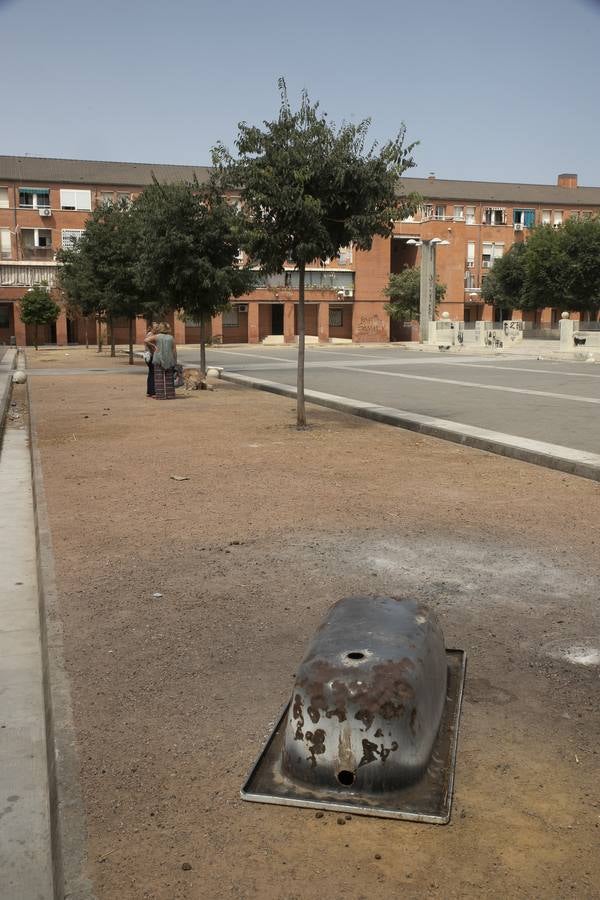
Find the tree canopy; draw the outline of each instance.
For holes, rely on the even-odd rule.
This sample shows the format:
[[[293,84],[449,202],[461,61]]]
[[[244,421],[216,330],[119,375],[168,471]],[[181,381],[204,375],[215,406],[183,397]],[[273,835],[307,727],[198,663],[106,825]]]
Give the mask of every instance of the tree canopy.
[[[600,308],[600,217],[585,219],[570,218],[559,229],[545,224],[533,229],[527,241],[522,243],[515,243],[503,257],[497,260],[482,286],[482,297],[489,303],[519,309],[535,309],[547,307],[558,307],[565,310],[596,314]]]
[[[214,162],[223,175],[223,183],[239,190],[243,206],[251,220],[244,247],[252,259],[265,273],[281,273],[287,260],[299,270],[297,423],[300,428],[306,422],[304,406],[304,302],[306,265],[314,261],[336,258],[342,247],[352,244],[363,250],[369,250],[375,235],[390,236],[394,220],[404,218],[416,209],[417,197],[401,196],[398,180],[405,170],[415,165],[411,154],[415,144],[405,146],[405,127],[401,127],[397,136],[379,148],[375,144],[366,148],[370,120],[358,124],[344,123],[338,127],[303,92],[298,110],[291,109],[284,80],[279,79],[281,100],[278,118],[264,122],[261,127],[240,123],[236,140],[237,158],[233,158],[223,145],[215,147]]]
[[[420,315],[420,287],[421,275],[419,267],[407,267],[402,272],[390,274],[388,284],[384,290],[384,294],[390,298],[390,302],[384,308],[392,318],[404,321],[411,321],[418,320]],[[436,281],[435,292],[436,305],[442,300],[446,293],[446,285]]]
[[[180,310],[186,319],[200,322],[201,329],[201,367],[205,369],[205,346],[204,325],[211,317],[227,308],[231,298],[242,296],[253,289],[257,272],[240,264],[239,254],[246,227],[245,217],[235,204],[227,202],[219,178],[219,172],[215,170],[208,184],[190,183],[154,184],[145,189],[135,202],[133,212],[138,241],[135,269],[138,282],[148,296],[154,297],[165,308]]]
[[[59,270],[59,283],[65,294],[82,309],[83,313],[104,316],[109,321],[111,336],[111,355],[115,355],[113,325],[114,318],[125,317],[130,320],[130,362],[133,362],[133,321],[136,315],[145,313],[145,297],[136,276],[136,263],[138,252],[137,234],[129,205],[124,201],[117,204],[103,204],[94,210],[87,222],[84,233],[74,248],[59,251],[57,258],[62,265]]]
[[[24,294],[19,303],[21,320],[27,325],[34,325],[34,344],[36,351],[38,347],[38,326],[55,322],[60,312],[60,307],[53,299],[47,286],[43,285],[36,285]]]

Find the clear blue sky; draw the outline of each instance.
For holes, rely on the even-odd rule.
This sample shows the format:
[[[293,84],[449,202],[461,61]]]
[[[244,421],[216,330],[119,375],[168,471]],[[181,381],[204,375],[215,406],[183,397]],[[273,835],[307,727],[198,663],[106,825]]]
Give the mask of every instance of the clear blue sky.
[[[372,137],[384,140],[406,121],[409,139],[421,141],[416,153],[417,167],[408,174],[425,176],[432,171],[440,178],[554,183],[559,172],[578,172],[580,184],[600,186],[600,2],[596,0],[504,0],[496,5],[475,0],[299,0],[295,2],[224,0],[0,0],[1,65],[4,77],[0,113],[0,153],[96,159],[195,164],[208,164],[210,147],[219,139],[232,147],[238,121],[258,122],[275,116],[278,109],[277,76],[285,76],[293,103],[304,87],[334,121],[372,118]]]

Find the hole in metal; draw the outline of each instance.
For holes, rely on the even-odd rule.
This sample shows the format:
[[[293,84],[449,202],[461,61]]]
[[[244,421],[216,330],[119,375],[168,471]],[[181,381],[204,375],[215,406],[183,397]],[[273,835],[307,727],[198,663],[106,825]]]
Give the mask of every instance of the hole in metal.
[[[338,781],[344,786],[350,786],[354,783],[355,779],[355,773],[347,770],[341,770],[337,775]]]
[[[347,658],[355,660],[363,659],[366,655],[362,652],[356,651],[352,651],[347,654]]]

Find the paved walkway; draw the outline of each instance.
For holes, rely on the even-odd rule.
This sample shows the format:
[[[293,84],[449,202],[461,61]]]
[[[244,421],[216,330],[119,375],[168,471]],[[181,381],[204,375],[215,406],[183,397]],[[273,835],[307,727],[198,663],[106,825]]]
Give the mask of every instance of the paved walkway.
[[[7,429],[4,435],[0,457],[0,532],[2,545],[0,555],[0,895],[3,900],[50,900],[53,896],[53,886],[44,705],[34,515],[27,430],[23,429]]]

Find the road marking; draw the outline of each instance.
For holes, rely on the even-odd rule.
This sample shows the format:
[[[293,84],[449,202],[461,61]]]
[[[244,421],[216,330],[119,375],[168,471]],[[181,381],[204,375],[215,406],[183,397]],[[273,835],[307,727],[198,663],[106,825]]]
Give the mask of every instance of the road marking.
[[[600,374],[596,374],[587,372],[567,372],[563,370],[530,369],[526,368],[511,366],[501,366],[493,364],[487,365],[483,363],[456,362],[452,365],[489,369],[497,369],[503,371],[514,371],[532,374],[552,374],[579,377],[583,377],[600,379]]]
[[[373,375],[402,378],[407,379],[425,381],[478,389],[513,393],[536,396],[547,398],[581,402],[600,405],[600,398],[593,398],[559,393],[509,387],[505,386],[466,382],[453,379],[447,379],[428,376],[421,376],[404,373],[397,373],[370,369],[343,367],[350,371]]]

